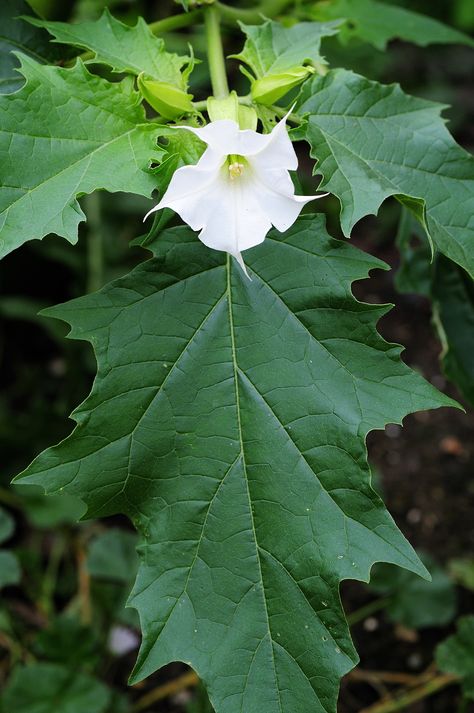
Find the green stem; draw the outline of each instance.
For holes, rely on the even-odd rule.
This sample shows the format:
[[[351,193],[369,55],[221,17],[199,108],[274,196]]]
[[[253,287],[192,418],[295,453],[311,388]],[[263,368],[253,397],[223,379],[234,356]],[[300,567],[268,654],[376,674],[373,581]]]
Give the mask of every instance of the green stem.
[[[198,9],[190,12],[179,14],[150,23],[149,27],[153,34],[158,35],[162,34],[186,27],[196,23],[202,17],[202,10]]]
[[[219,11],[215,5],[209,5],[205,11],[205,23],[208,59],[212,88],[214,97],[218,99],[223,99],[227,97],[229,93],[221,34],[220,29],[220,22]]]
[[[87,195],[84,200],[88,225],[87,244],[87,292],[94,292],[100,289],[103,285],[103,271],[104,267],[103,244],[100,213],[100,197],[96,190],[94,193]]]
[[[271,18],[276,16],[282,12],[286,7],[292,4],[294,0],[263,0],[255,9],[241,9],[225,5],[224,3],[216,2],[215,5],[218,9],[224,22],[233,22],[240,21],[252,24],[258,24],[262,22],[263,18]]]
[[[375,600],[355,611],[351,613],[347,616],[347,623],[351,626],[357,623],[378,611],[387,607],[390,602],[390,597],[384,597]]]

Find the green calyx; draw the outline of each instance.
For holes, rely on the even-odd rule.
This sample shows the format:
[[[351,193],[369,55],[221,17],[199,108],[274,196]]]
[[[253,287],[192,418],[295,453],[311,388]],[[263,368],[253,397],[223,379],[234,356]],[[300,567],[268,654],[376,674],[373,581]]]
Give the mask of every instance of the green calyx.
[[[277,101],[293,88],[297,86],[307,78],[311,74],[315,73],[315,67],[300,65],[280,73],[267,75],[259,79],[253,80],[251,87],[251,96],[257,102],[266,105],[271,105]]]
[[[207,101],[207,109],[209,117],[211,121],[216,121],[225,119],[234,121],[239,124],[239,129],[247,129],[256,130],[258,118],[255,109],[252,107],[240,104],[239,99],[235,91],[232,91],[228,96],[222,99],[217,99],[211,96]]]
[[[169,83],[146,78],[143,73],[138,76],[138,87],[144,99],[161,115],[165,118],[170,120],[175,119],[184,114],[194,112],[194,107],[192,102],[193,96],[187,93],[183,90]]]

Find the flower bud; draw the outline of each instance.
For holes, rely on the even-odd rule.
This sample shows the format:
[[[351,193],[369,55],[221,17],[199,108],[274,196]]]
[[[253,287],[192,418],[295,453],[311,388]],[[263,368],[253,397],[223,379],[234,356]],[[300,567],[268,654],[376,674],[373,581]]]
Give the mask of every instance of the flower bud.
[[[254,81],[251,88],[251,96],[256,102],[267,105],[271,105],[286,94],[290,90],[298,85],[311,74],[315,72],[314,67],[300,65],[287,70],[281,73],[268,75]]]
[[[238,97],[235,91],[232,91],[225,99],[217,99],[214,97],[208,97],[207,104],[207,110],[211,121],[216,121],[224,119],[229,119],[236,122],[241,130],[246,129],[256,130],[258,118],[255,110],[249,106],[240,105]]]
[[[183,114],[193,112],[192,95],[188,94],[184,90],[169,83],[146,78],[141,73],[138,78],[138,87],[145,100],[161,115],[167,119],[175,119]]]

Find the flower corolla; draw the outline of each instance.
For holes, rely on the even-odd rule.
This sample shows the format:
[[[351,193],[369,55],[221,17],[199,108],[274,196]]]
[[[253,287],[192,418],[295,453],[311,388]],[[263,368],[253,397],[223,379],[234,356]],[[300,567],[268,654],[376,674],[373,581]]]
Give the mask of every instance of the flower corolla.
[[[295,221],[306,203],[327,194],[315,196],[297,196],[289,172],[297,169],[298,162],[294,147],[287,133],[285,116],[267,135],[248,129],[241,130],[235,121],[228,119],[213,121],[201,128],[186,126],[178,127],[192,132],[208,145],[197,164],[184,166],[176,170],[162,199],[147,215],[166,207],[176,212],[193,230],[198,231],[200,240],[208,247],[226,252],[235,257],[246,273],[241,252],[262,243],[272,226],[284,233]]]

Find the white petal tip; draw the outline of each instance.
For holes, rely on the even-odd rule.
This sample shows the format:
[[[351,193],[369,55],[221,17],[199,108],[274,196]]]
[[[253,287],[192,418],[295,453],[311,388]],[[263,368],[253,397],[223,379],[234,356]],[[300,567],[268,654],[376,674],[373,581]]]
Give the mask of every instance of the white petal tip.
[[[143,221],[144,223],[150,215],[158,210],[162,207],[160,204],[159,204],[154,207],[144,216]]]
[[[237,252],[232,254],[232,255],[236,260],[246,276],[251,282],[253,280],[252,279],[249,274],[240,252]]]

